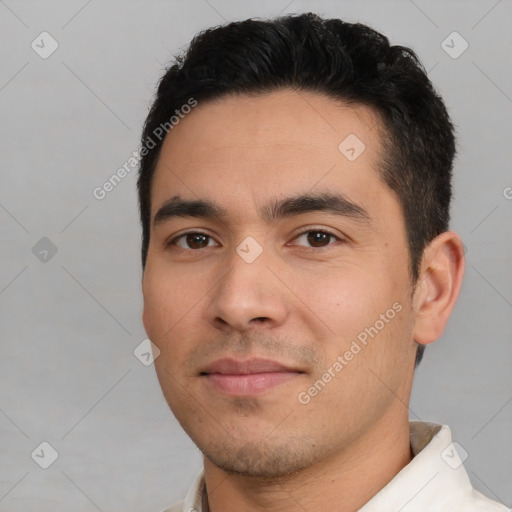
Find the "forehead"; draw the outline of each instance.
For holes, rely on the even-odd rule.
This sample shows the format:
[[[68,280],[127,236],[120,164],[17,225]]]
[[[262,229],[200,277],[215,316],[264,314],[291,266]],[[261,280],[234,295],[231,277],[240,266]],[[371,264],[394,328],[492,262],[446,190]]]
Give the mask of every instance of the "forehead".
[[[380,121],[376,113],[366,106],[349,105],[317,93],[301,91],[281,90],[256,96],[232,95],[198,105],[167,135],[161,150],[152,185],[152,215],[162,203],[177,194],[191,198],[215,197],[220,204],[246,211],[248,193],[256,207],[267,202],[268,197],[282,197],[310,192],[332,190],[364,203],[373,201],[381,194],[392,194],[377,174],[381,155]]]

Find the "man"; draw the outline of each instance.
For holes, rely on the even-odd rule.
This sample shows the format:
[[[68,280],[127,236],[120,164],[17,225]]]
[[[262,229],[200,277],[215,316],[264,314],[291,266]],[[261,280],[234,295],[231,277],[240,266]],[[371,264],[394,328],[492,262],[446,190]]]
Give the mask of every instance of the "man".
[[[506,511],[505,507],[474,491],[451,441],[449,427],[408,420],[408,407],[415,368],[426,345],[440,337],[459,293],[464,269],[463,245],[458,235],[448,230],[451,170],[455,151],[453,128],[443,104],[411,49],[390,45],[385,37],[366,26],[306,14],[269,21],[248,20],[205,31],[193,40],[187,53],[164,74],[144,128],[138,189],[143,230],[142,251],[145,332],[161,352],[154,364],[165,398],[183,428],[204,454],[204,469],[183,502],[167,511],[369,511]]]

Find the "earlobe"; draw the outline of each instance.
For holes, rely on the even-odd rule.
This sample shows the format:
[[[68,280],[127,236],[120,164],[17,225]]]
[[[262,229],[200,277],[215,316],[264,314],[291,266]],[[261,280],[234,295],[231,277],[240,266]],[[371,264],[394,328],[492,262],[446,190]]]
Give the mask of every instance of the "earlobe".
[[[418,280],[414,295],[414,306],[416,314],[416,319],[414,333],[414,340],[421,344],[430,344],[439,338],[444,330],[460,291],[465,266],[463,245],[459,236],[450,230],[438,236],[425,248]]]

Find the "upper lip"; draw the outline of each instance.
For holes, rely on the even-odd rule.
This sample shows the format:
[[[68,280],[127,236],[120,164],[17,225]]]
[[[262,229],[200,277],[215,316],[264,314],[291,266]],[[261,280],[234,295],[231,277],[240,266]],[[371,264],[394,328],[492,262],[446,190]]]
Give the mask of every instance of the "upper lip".
[[[297,369],[272,360],[260,358],[254,358],[242,360],[238,360],[231,358],[224,358],[215,361],[204,368],[201,372],[201,374],[211,374],[215,373],[231,375],[243,375],[273,372],[291,372],[304,373]]]

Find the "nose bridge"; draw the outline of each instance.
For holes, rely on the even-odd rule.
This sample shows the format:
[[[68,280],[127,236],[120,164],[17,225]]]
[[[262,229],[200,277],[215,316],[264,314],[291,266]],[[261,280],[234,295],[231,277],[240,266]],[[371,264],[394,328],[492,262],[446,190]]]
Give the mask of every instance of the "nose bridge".
[[[218,298],[224,301],[236,301],[240,306],[247,305],[251,303],[256,304],[263,291],[265,284],[269,285],[267,277],[268,269],[266,268],[267,260],[267,255],[263,256],[263,248],[259,243],[257,248],[254,239],[250,240],[246,239],[236,247],[228,259],[229,270],[226,274],[223,280],[219,283]]]
[[[208,310],[209,320],[218,326],[228,324],[237,329],[242,330],[251,327],[251,321],[257,319],[261,322],[263,318],[269,323],[275,325],[283,321],[286,314],[286,306],[275,282],[275,278],[267,267],[269,254],[265,253],[261,244],[251,237],[246,237],[225,260],[227,270],[212,295]]]

